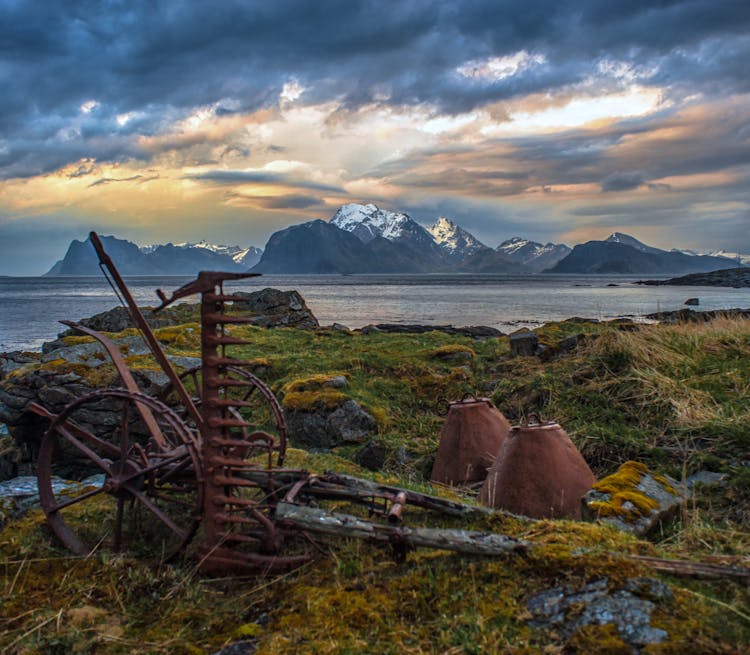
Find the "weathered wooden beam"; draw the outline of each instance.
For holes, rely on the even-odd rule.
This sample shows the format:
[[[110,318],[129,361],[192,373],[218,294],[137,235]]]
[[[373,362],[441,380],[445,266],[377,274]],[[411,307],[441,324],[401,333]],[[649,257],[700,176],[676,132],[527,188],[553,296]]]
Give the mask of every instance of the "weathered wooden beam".
[[[386,542],[402,545],[446,550],[474,555],[500,556],[515,553],[524,552],[530,546],[528,542],[499,534],[473,531],[426,528],[412,528],[373,523],[352,515],[326,512],[322,509],[282,502],[277,505],[275,517],[282,525],[331,536],[358,538],[371,541]]]
[[[732,578],[750,581],[750,568],[712,563],[667,559],[656,557],[631,555],[626,558],[645,564],[657,571],[678,576],[709,578]]]

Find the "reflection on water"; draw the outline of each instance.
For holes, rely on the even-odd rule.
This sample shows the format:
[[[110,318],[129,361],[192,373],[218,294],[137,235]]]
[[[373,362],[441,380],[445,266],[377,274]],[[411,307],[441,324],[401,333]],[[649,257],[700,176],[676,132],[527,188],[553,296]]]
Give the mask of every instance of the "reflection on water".
[[[680,309],[687,297],[700,297],[702,309],[722,309],[734,307],[750,307],[750,290],[712,287],[657,287],[634,285],[635,276],[604,276],[346,275],[322,276],[265,276],[232,283],[232,288],[249,290],[266,287],[298,290],[322,324],[341,323],[353,328],[379,322],[467,325],[489,325],[506,331],[573,316],[607,319],[623,316],[637,318],[651,312]],[[62,328],[57,322],[61,319],[76,320],[109,309],[119,302],[104,278],[84,277],[80,278],[0,278],[0,351],[40,348],[42,342],[53,339]],[[155,288],[171,290],[189,281],[189,277],[139,277],[126,280],[139,304],[156,305]]]

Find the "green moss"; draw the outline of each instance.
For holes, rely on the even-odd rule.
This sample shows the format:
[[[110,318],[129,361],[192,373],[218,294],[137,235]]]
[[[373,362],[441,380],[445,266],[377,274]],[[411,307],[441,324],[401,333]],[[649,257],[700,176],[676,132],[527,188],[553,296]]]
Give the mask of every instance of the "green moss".
[[[569,355],[545,363],[533,358],[508,358],[508,338],[477,341],[435,332],[419,335],[342,333],[234,327],[231,334],[252,341],[231,354],[267,367],[262,378],[290,404],[307,407],[343,400],[320,394],[341,394],[363,404],[385,427],[377,437],[391,452],[406,451],[377,474],[364,473],[351,461],[356,447],[322,455],[289,448],[285,466],[317,472],[334,470],[458,499],[457,493],[429,488],[418,462],[433,455],[444,418],[436,413],[435,399],[491,389],[497,406],[512,419],[534,409],[562,424],[598,474],[614,471],[625,458],[691,472],[710,459],[712,469],[730,473],[730,485],[710,491],[698,490],[686,522],[655,544],[639,540],[609,526],[568,521],[528,521],[503,515],[479,516],[469,522],[435,516],[407,505],[404,524],[490,530],[530,540],[536,545],[525,557],[479,558],[420,550],[408,554],[406,563],[393,563],[387,550],[354,540],[316,539],[314,562],[286,575],[207,579],[197,574],[193,563],[154,567],[144,560],[103,553],[87,560],[71,559],[53,538],[40,511],[9,522],[0,533],[0,643],[22,652],[193,653],[215,652],[234,640],[265,611],[271,620],[257,635],[259,653],[471,653],[618,652],[618,638],[607,626],[584,628],[569,640],[529,626],[526,602],[531,594],[565,583],[577,588],[605,576],[616,585],[634,577],[658,574],[618,555],[632,554],[738,562],[744,566],[749,548],[746,482],[733,462],[749,460],[747,381],[750,377],[750,322],[736,322],[702,326],[644,326],[635,334],[604,325],[556,324],[539,329],[552,345],[572,332],[598,333]],[[750,626],[743,620],[750,598],[742,585],[671,578],[676,601],[656,603],[652,624],[669,632],[669,641],[644,648],[646,653],[737,652],[750,640]],[[176,331],[164,333],[171,354],[197,353],[197,334]],[[641,470],[634,464],[609,488],[637,509],[645,507],[628,486]],[[94,530],[111,518],[111,503],[102,502],[81,513],[81,519]],[[95,605],[106,612],[95,625],[69,621],[65,611]],[[470,370],[430,355],[440,349],[476,352]],[[93,369],[56,362],[52,369],[90,375],[115,378],[110,364]],[[350,384],[344,391],[322,386],[335,374],[345,374]],[[122,626],[119,638],[106,637],[107,625]],[[325,506],[350,511],[345,502]]]
[[[334,409],[340,406],[350,398],[347,395],[335,389],[320,389],[322,390],[310,391],[289,392],[284,395],[282,403],[284,408],[296,411],[311,412],[322,409]]]
[[[568,644],[572,652],[587,655],[594,653],[601,655],[632,655],[633,650],[631,646],[624,642],[613,624],[589,625],[581,627],[571,638]]]
[[[476,355],[475,351],[466,345],[454,343],[456,344],[448,344],[439,347],[431,351],[430,357],[438,359],[446,359],[459,354],[466,353],[473,359]]]
[[[615,494],[626,491],[630,491],[639,484],[644,474],[648,472],[648,467],[641,462],[629,461],[620,466],[617,472],[603,479],[596,482],[593,486],[594,489],[602,493]]]

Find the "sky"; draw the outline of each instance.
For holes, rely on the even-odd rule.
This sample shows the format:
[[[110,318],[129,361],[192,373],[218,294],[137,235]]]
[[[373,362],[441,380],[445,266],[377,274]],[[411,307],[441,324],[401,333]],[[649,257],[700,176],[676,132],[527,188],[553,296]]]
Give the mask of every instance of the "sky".
[[[263,246],[272,232],[307,220],[330,217],[342,203],[360,202],[405,212],[424,225],[446,215],[492,247],[513,236],[573,244],[623,231],[655,246],[750,253],[750,4],[747,0],[599,1],[532,0],[224,1],[0,1],[0,275],[38,275],[65,253],[68,243],[94,229],[142,244],[193,241]]]

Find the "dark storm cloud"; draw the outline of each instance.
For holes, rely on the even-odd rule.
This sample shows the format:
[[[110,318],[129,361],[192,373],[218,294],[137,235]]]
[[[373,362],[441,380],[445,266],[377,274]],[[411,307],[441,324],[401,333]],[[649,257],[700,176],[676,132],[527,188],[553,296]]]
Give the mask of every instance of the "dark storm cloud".
[[[268,209],[305,209],[317,206],[324,206],[319,198],[313,196],[298,194],[289,194],[280,196],[266,196],[252,198],[256,203],[262,207]]]
[[[646,182],[641,172],[621,172],[617,171],[609,175],[602,181],[601,185],[602,191],[623,191],[635,189],[644,185]]]
[[[640,65],[639,82],[669,87],[668,93],[682,96],[691,93],[727,94],[749,89],[746,63],[750,54],[750,4],[746,0],[603,3],[599,1],[475,0],[447,3],[435,0],[390,3],[385,11],[382,2],[279,0],[272,2],[102,2],[49,0],[43,3],[27,1],[0,6],[0,82],[4,88],[0,127],[0,177],[31,176],[88,156],[98,161],[151,156],[135,144],[135,136],[162,134],[172,122],[197,106],[213,105],[218,116],[274,105],[285,82],[295,78],[305,87],[304,103],[336,99],[351,109],[373,102],[397,105],[428,105],[439,111],[462,112],[490,102],[538,91],[549,92],[590,79],[603,57]],[[466,79],[455,70],[469,61],[510,55],[521,50],[545,56],[545,62],[503,79]],[[80,107],[92,99],[100,103],[83,116]],[[122,125],[116,117],[126,113],[134,116]]]
[[[218,170],[187,177],[192,179],[221,184],[231,185],[252,183],[271,184],[283,186],[297,187],[334,193],[344,193],[343,188],[307,180],[297,180],[292,176],[279,173],[260,171],[242,171]]]

